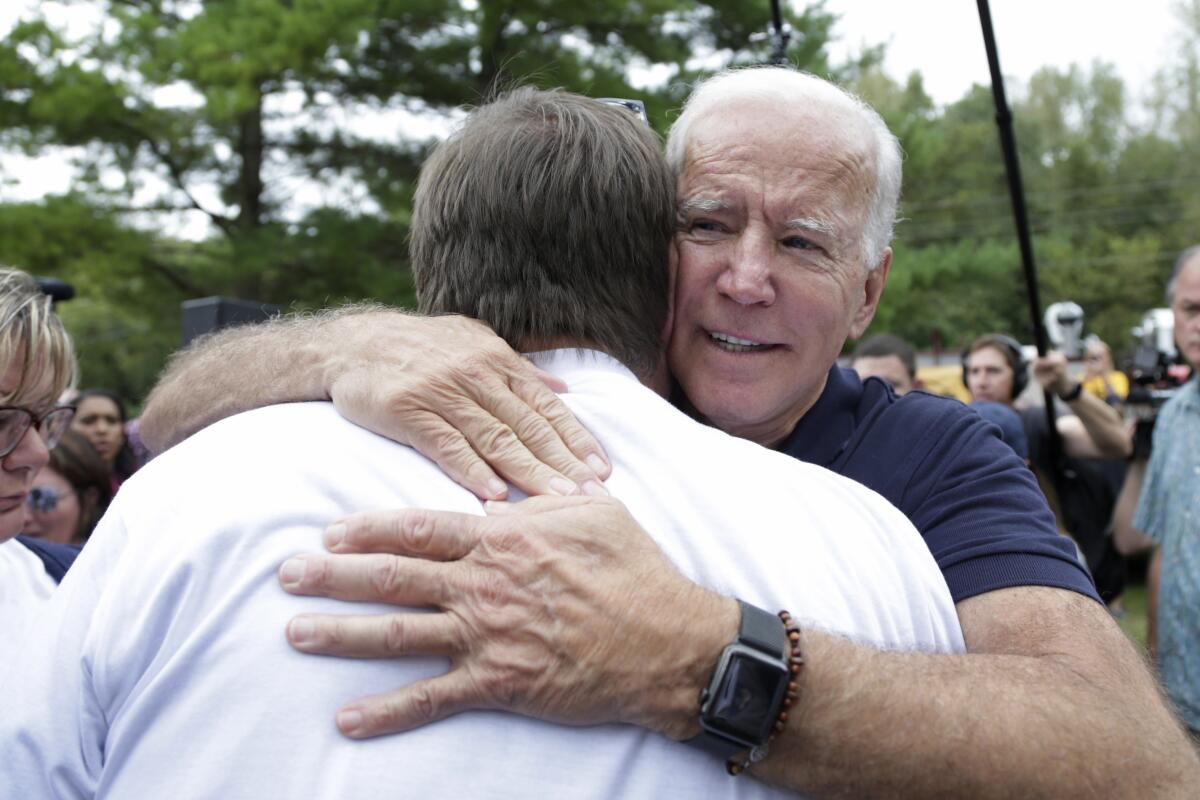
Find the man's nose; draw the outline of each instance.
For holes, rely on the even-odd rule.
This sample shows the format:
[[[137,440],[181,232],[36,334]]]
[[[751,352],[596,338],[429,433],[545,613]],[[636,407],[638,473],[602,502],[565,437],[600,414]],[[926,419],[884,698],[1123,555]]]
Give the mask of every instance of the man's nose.
[[[725,268],[718,280],[717,287],[720,292],[741,305],[770,305],[775,300],[775,295],[771,272],[771,260],[775,243],[771,237],[752,231],[745,231],[732,255],[731,262]]]

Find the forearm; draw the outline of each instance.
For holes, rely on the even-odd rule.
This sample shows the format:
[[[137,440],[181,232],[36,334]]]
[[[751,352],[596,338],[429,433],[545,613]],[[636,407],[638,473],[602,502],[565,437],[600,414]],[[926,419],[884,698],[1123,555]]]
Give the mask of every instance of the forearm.
[[[1113,515],[1113,543],[1118,552],[1126,557],[1149,549],[1154,546],[1154,541],[1133,526],[1133,520],[1136,510],[1148,462],[1143,458],[1135,458],[1129,462],[1124,480],[1115,505]]]
[[[1068,404],[1072,413],[1078,417],[1100,457],[1105,458],[1126,458],[1132,453],[1132,439],[1122,417],[1117,411],[1102,400],[1087,392],[1082,392],[1078,398]]]
[[[806,698],[768,759],[753,770],[763,780],[822,797],[958,798],[1023,797],[1186,797],[1196,772],[1183,741],[1163,742],[1162,728],[1170,726],[1162,711],[1143,717],[1112,697],[1128,693],[1126,687],[1110,685],[1051,658],[972,654],[962,656],[884,653],[816,634],[808,636],[808,673],[802,690]],[[1143,687],[1144,702],[1152,699],[1152,688]]]
[[[141,435],[152,452],[159,453],[216,421],[244,411],[276,403],[328,399],[324,370],[325,354],[338,340],[336,327],[348,317],[383,310],[379,305],[359,304],[317,314],[286,316],[257,325],[232,328],[203,338],[173,356],[148,399],[141,420]]]
[[[802,636],[805,659],[798,700],[768,758],[751,768],[755,777],[791,790],[821,797],[1185,797],[1200,778],[1200,763],[1168,711],[1139,656],[1094,601],[1077,596],[1066,601],[1067,614],[1051,606],[1049,623],[1038,618],[1045,592],[1070,595],[1062,590],[1034,590],[1033,601],[1017,612],[1002,613],[968,655],[885,652],[807,629]],[[999,607],[993,603],[985,608],[989,618]]]

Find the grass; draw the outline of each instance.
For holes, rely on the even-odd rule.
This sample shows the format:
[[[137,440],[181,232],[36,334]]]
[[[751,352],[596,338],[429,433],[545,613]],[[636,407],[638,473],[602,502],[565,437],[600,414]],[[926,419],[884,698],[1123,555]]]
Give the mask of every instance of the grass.
[[[1117,621],[1123,631],[1144,650],[1146,645],[1147,631],[1146,602],[1146,588],[1144,584],[1131,584],[1127,585],[1119,601],[1125,613],[1121,616],[1117,617]]]

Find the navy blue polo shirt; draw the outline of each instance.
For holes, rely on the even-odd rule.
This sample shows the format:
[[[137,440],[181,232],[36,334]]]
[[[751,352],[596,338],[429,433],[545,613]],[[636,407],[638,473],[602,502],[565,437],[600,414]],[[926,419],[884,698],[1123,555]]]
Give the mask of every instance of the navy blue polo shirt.
[[[57,582],[61,581],[81,551],[78,547],[50,542],[31,537],[19,536],[16,540],[41,559],[46,572]]]
[[[1000,438],[999,430],[959,401],[915,391],[898,398],[887,383],[875,377],[861,382],[854,371],[833,366],[821,397],[777,449],[798,459],[830,469],[871,488],[901,510],[920,531],[944,575],[955,603],[992,590],[1027,585],[1048,586],[1072,590],[1099,600],[1090,576],[1077,560],[1073,543],[1057,532],[1054,519],[1031,471]]]

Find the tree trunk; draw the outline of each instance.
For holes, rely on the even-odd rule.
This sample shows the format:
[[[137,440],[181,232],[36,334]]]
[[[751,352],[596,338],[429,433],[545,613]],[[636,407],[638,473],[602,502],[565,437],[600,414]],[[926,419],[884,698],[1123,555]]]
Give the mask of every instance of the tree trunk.
[[[238,183],[238,202],[239,210],[235,225],[240,231],[247,231],[258,227],[262,224],[263,198],[264,189],[262,174],[264,148],[262,95],[260,91],[254,106],[241,114],[238,120],[239,130],[238,149],[242,162]]]

